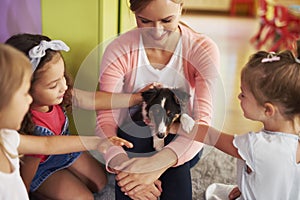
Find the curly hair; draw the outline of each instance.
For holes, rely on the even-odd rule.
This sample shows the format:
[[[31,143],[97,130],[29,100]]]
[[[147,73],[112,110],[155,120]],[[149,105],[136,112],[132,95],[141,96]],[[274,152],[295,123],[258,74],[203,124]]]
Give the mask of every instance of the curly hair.
[[[13,36],[8,39],[5,43],[10,45],[18,49],[24,53],[29,58],[28,52],[34,47],[40,44],[41,40],[50,41],[52,40],[48,37],[43,35],[35,34],[31,34],[26,33],[22,34],[18,34]],[[31,87],[29,93],[31,94],[34,83],[36,82],[42,73],[44,73],[43,67],[57,55],[58,55],[63,59],[61,52],[55,50],[47,49],[45,56],[42,57],[35,71],[33,72],[31,82]],[[73,86],[73,82],[70,75],[65,70],[64,74],[68,88],[65,94],[62,102],[60,105],[66,109],[70,111],[71,109],[72,98],[71,91]],[[34,128],[35,126],[32,120],[31,114],[29,110],[23,120],[21,127],[20,132],[28,134],[33,134]],[[65,67],[65,62],[64,65]]]

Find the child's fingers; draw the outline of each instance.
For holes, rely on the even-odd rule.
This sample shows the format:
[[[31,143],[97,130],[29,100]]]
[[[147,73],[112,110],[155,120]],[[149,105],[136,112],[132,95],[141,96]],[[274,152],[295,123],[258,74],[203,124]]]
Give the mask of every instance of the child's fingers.
[[[120,138],[116,136],[111,137],[109,138],[111,142],[115,145],[120,146],[126,146],[128,148],[132,148],[133,146],[134,145],[130,142],[124,139]]]
[[[143,92],[149,90],[150,89],[154,89],[155,87],[158,88],[162,88],[163,86],[163,84],[162,83],[154,82],[150,84],[141,89],[139,92]]]
[[[154,87],[161,88],[163,87],[163,84],[159,82],[155,82],[152,84]]]

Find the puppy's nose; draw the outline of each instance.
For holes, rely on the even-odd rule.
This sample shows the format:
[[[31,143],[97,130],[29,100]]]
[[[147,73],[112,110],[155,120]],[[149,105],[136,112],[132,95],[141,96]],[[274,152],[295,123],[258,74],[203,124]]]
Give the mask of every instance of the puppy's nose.
[[[163,139],[165,137],[165,133],[158,132],[157,135],[158,138]]]

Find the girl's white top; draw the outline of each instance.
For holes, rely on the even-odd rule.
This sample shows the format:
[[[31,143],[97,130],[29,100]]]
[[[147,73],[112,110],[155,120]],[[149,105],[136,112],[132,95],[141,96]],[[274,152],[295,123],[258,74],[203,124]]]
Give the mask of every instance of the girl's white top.
[[[238,159],[237,164],[238,185],[242,195],[239,200],[245,199],[246,200],[300,200],[300,166],[296,161],[296,156],[299,136],[290,134],[263,130],[257,133],[252,132],[243,135],[235,136],[234,142],[234,146],[238,148],[239,155],[244,159],[242,160]],[[251,173],[247,173],[247,165],[252,171]]]
[[[12,158],[8,155],[6,155],[10,162],[13,169],[14,170],[10,173],[5,173],[0,171],[0,200],[27,200],[29,199],[28,194],[26,190],[26,188],[21,178],[19,170],[19,159],[18,157]],[[8,152],[14,155],[18,156],[18,152],[17,149],[20,142],[20,139],[18,131],[5,129],[0,129],[0,136],[4,146]]]

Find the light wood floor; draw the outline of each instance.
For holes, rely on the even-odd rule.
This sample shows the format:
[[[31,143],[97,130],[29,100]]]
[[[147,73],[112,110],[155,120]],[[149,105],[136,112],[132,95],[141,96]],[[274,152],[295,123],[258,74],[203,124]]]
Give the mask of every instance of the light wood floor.
[[[259,21],[255,18],[237,17],[233,17],[222,15],[184,14],[181,20],[198,32],[205,33],[213,39],[219,47],[221,56],[221,63],[220,70],[223,87],[219,83],[218,90],[220,95],[216,99],[216,106],[213,125],[231,134],[241,134],[250,131],[254,131],[258,130],[262,127],[260,123],[251,121],[244,118],[243,113],[240,107],[238,97],[237,97],[240,91],[240,72],[243,66],[247,61],[250,55],[256,51],[250,43],[250,39],[255,33],[259,25]],[[225,97],[221,94],[224,93]]]

